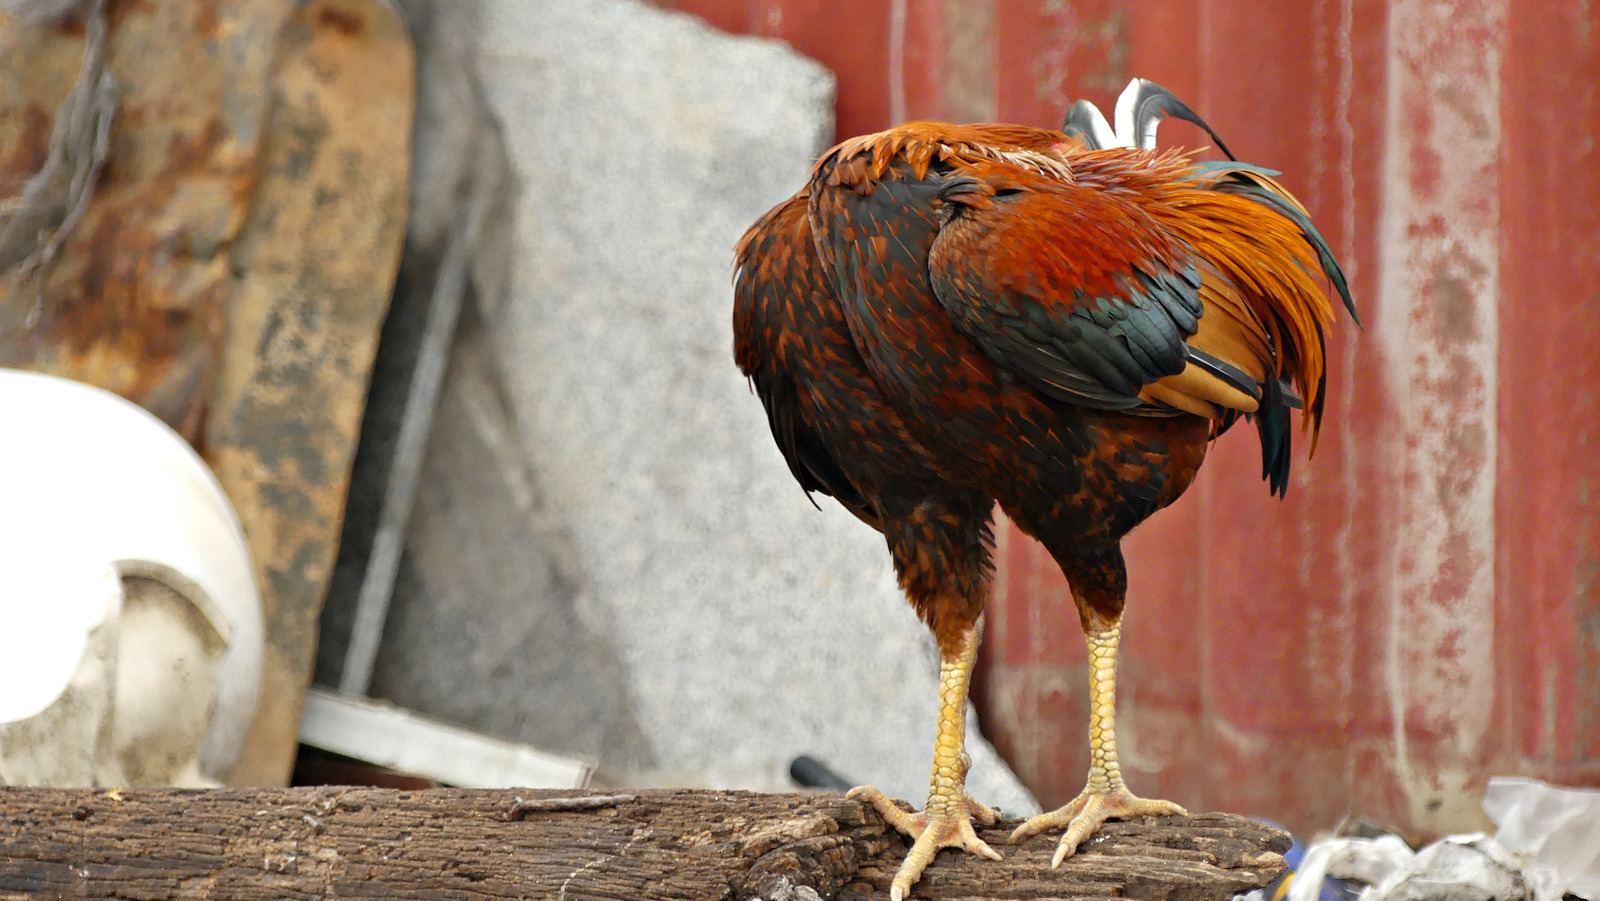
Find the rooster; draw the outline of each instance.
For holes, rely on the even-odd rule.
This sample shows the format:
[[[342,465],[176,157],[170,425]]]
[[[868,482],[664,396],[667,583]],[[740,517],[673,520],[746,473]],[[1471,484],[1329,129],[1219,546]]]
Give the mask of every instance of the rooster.
[[[1134,796],[1119,770],[1114,727],[1116,657],[1127,582],[1120,541],[1132,528],[1177,499],[1194,480],[1211,440],[1243,416],[1254,419],[1270,492],[1285,493],[1290,469],[1291,409],[1301,406],[1313,449],[1325,399],[1325,339],[1335,311],[1316,274],[1326,277],[1355,318],[1345,278],[1306,210],[1265,169],[1235,160],[1201,162],[1155,148],[1156,125],[1167,116],[1194,122],[1226,148],[1199,116],[1159,86],[1136,78],[1117,102],[1115,129],[1092,104],[1078,102],[1061,131],[1019,125],[916,122],[842,142],[819,158],[805,187],[759,219],[736,246],[735,360],[760,396],[777,446],[803,490],[830,495],[884,537],[906,597],[935,638],[941,657],[938,724],[929,794],[923,811],[909,815],[870,785],[850,790],[914,842],[890,889],[900,901],[942,847],[1001,858],[973,829],[997,821],[998,813],[967,794],[964,734],[969,685],[992,581],[992,519],[996,504],[1020,529],[1041,542],[1066,575],[1089,649],[1091,763],[1084,791],[1068,804],[1022,823],[1012,843],[1061,827],[1055,867],[1111,817],[1184,814],[1178,804]]]

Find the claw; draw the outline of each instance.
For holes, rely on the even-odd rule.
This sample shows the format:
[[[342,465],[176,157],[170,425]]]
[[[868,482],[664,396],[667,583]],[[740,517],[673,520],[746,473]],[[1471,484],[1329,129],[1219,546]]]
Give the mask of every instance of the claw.
[[[858,786],[848,791],[845,797],[870,804],[890,826],[914,839],[913,845],[893,879],[890,892],[891,901],[902,901],[941,848],[955,848],[995,861],[1003,860],[1002,856],[975,834],[972,824],[973,818],[985,825],[991,825],[998,820],[998,812],[964,794],[963,809],[955,814],[906,813],[881,791],[871,786]]]
[[[988,806],[975,799],[968,793],[965,798],[969,813],[973,819],[985,826],[992,826],[1000,820],[1001,815],[999,810]]]
[[[1086,788],[1082,793],[1060,809],[1033,817],[1021,825],[1012,833],[1010,841],[1015,844],[1055,827],[1066,826],[1052,860],[1053,869],[1076,852],[1081,844],[1098,830],[1108,819],[1141,816],[1187,815],[1187,810],[1172,802],[1139,798],[1124,788],[1115,792],[1092,791]]]
[[[846,798],[870,804],[891,827],[902,833],[911,834],[918,828],[914,823],[914,816],[901,809],[878,788],[868,785],[862,785],[850,789],[846,794]]]

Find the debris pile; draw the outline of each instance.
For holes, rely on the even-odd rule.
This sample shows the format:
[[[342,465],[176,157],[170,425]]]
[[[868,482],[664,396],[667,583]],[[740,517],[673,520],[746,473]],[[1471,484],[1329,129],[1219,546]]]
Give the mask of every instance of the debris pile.
[[[1449,836],[1415,851],[1396,835],[1326,838],[1305,847],[1298,844],[1287,856],[1292,870],[1271,887],[1241,896],[1241,901],[1560,901],[1573,898],[1600,901],[1600,791],[1563,788],[1528,779],[1496,778],[1489,780],[1482,807],[1499,828],[1493,836],[1482,833]]]

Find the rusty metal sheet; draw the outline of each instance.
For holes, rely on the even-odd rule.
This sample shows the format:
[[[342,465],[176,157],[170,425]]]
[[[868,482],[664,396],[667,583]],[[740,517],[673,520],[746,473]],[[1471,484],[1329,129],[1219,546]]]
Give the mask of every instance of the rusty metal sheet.
[[[1502,75],[1501,280],[1507,286],[1498,321],[1501,348],[1498,403],[1500,430],[1513,444],[1497,457],[1502,550],[1496,572],[1496,674],[1505,689],[1496,703],[1508,726],[1501,751],[1526,771],[1565,783],[1600,784],[1600,454],[1596,453],[1600,415],[1600,310],[1600,150],[1595,137],[1600,110],[1600,24],[1591,5],[1510,0]],[[1548,91],[1558,84],[1571,95],[1561,103],[1550,103]]]
[[[286,1],[244,3],[112,3],[106,65],[118,81],[118,107],[110,157],[90,206],[41,284],[13,277],[0,281],[0,363],[76,378],[111,390],[145,406],[192,441],[199,437],[205,379],[213,363],[227,272],[226,249],[236,238],[255,176],[257,146],[267,109],[267,78],[274,35],[291,5]],[[10,197],[44,160],[52,119],[75,79],[83,48],[83,22],[74,18],[58,26],[30,27],[0,19],[0,190]],[[37,305],[38,322],[27,325]]]
[[[301,704],[314,664],[316,627],[337,547],[349,475],[373,357],[397,269],[407,214],[414,66],[410,41],[398,12],[378,0],[317,0],[298,5],[279,34],[278,62],[269,78],[274,108],[263,142],[258,184],[230,260],[232,280],[220,342],[222,362],[211,386],[205,440],[206,455],[241,514],[262,581],[269,623],[263,705],[239,781],[280,783],[290,775]]]
[[[1134,788],[1196,806],[1272,815],[1299,829],[1328,827],[1350,814],[1370,817],[1417,835],[1480,827],[1479,794],[1488,774],[1519,773],[1594,785],[1594,550],[1593,482],[1600,460],[1585,445],[1594,370],[1584,337],[1597,330],[1595,252],[1592,122],[1598,93],[1587,87],[1553,110],[1538,86],[1593,83],[1600,47],[1578,8],[1551,18],[1536,3],[1332,0],[1267,15],[1186,0],[1121,6],[1128,24],[1128,68],[1184,92],[1243,157],[1284,171],[1346,264],[1368,327],[1336,336],[1330,355],[1329,426],[1315,461],[1299,462],[1289,500],[1272,503],[1258,485],[1256,448],[1238,437],[1219,442],[1191,494],[1129,538],[1130,594],[1119,735]],[[1033,635],[1037,623],[1055,635],[1055,606],[1066,603],[1047,555],[1011,534],[989,659],[996,688],[982,711],[1034,772],[1042,797],[1072,793],[1084,767],[1080,716],[1068,700],[1083,689],[1039,680],[1082,654]],[[1003,57],[1017,61],[1009,95],[1002,75],[1001,118],[1038,113],[1037,69],[1085,80],[1099,68],[1092,56],[1074,70],[1071,52],[1039,47],[1003,21]],[[1009,14],[1073,19],[1061,34],[1082,33],[1100,6],[1043,4]]]
[[[1476,796],[1490,773],[1522,773],[1582,786],[1600,783],[1600,454],[1594,453],[1600,297],[1600,179],[1592,124],[1600,118],[1600,30],[1588,5],[1519,0],[1325,0],[1260,8],[1189,0],[1022,0],[992,4],[994,107],[997,119],[1054,125],[1067,101],[1080,96],[1107,104],[1131,75],[1150,77],[1189,99],[1245,159],[1282,169],[1345,264],[1368,328],[1342,331],[1331,344],[1329,417],[1316,460],[1299,461],[1288,501],[1271,501],[1260,486],[1257,450],[1245,434],[1220,441],[1190,494],[1129,537],[1130,593],[1120,686],[1119,746],[1134,789],[1195,807],[1272,815],[1298,829],[1329,827],[1350,813],[1419,832],[1476,827]],[[1001,561],[976,698],[985,731],[1045,804],[1076,794],[1087,766],[1082,643],[1060,573],[1039,546],[1010,530],[1001,534]],[[913,63],[967,38],[922,33],[929,4],[903,0],[855,9],[849,0],[661,0],[736,30],[781,36],[840,71],[841,133],[886,127],[893,96],[959,97],[916,80],[954,77]],[[873,20],[847,47],[812,25],[859,15]],[[946,29],[977,8],[983,0],[944,4]],[[1198,146],[1197,133],[1173,122],[1162,135]]]

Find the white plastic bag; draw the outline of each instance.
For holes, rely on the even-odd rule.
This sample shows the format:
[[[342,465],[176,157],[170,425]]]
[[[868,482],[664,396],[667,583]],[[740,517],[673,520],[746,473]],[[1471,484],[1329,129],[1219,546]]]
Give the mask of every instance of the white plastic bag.
[[[1317,842],[1309,847],[1296,870],[1286,901],[1315,901],[1319,898],[1324,878],[1330,876],[1375,886],[1411,862],[1415,854],[1399,837],[1387,835],[1375,839],[1359,838],[1339,838]]]
[[[1600,791],[1556,787],[1533,779],[1497,777],[1489,779],[1482,807],[1499,828],[1493,840],[1518,860],[1535,901],[1557,901],[1567,892],[1590,901],[1600,901]]]
[[[1390,875],[1379,885],[1363,893],[1361,901],[1519,901],[1527,897],[1526,885],[1519,873],[1517,863],[1497,847],[1494,842],[1481,834],[1449,836],[1420,850],[1408,864]]]

